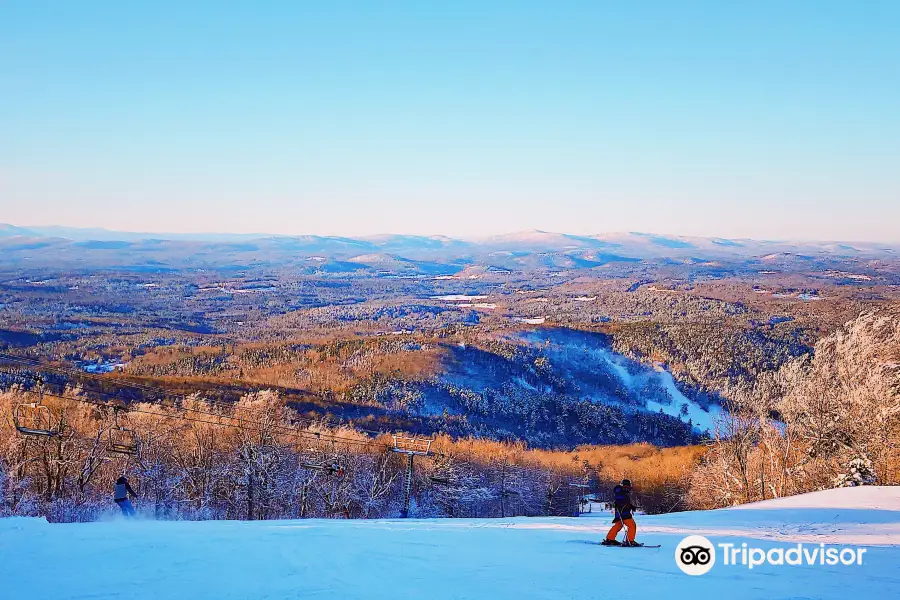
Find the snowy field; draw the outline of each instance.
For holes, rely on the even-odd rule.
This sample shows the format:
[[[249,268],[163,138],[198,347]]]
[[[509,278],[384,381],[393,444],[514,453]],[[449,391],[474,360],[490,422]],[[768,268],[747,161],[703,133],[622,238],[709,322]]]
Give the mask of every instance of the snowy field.
[[[0,519],[0,599],[260,599],[323,598],[444,600],[454,598],[524,599],[677,599],[900,598],[900,488],[859,488],[834,490],[725,510],[638,518],[640,540],[663,545],[660,549],[608,548],[594,545],[608,529],[608,514],[595,514],[575,519],[562,518],[474,520],[215,522],[120,522],[54,525],[35,519]],[[801,542],[868,546],[862,566],[724,566],[718,563],[706,575],[691,577],[680,572],[674,560],[675,545],[687,534],[704,534],[714,542],[747,543],[764,549]]]

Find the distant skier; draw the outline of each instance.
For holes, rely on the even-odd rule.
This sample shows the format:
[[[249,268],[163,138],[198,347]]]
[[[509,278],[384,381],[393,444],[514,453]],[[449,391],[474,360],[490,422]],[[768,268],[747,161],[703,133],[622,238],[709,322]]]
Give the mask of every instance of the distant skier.
[[[137,495],[131,487],[126,476],[121,476],[116,481],[114,489],[114,500],[121,510],[124,517],[129,518],[135,516],[135,509],[130,499],[136,499]]]
[[[633,504],[631,500],[630,494],[632,490],[632,485],[630,479],[623,479],[622,483],[615,486],[614,491],[614,498],[615,516],[613,521],[613,525],[602,544],[604,545],[623,546],[640,546],[641,544],[635,541],[636,531],[636,524],[633,518],[633,512],[636,508]],[[626,541],[620,543],[615,539],[623,526],[627,527],[627,532]]]

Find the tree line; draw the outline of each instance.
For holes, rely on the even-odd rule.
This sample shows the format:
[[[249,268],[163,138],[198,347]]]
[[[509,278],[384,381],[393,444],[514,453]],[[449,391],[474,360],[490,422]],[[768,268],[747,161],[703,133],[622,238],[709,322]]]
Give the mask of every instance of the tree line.
[[[692,476],[690,501],[695,507],[710,508],[750,502],[841,486],[876,484],[900,485],[900,306],[865,313],[817,343],[813,355],[797,357],[775,372],[762,375],[750,384],[730,389],[730,411],[720,425],[711,447]]]
[[[214,403],[194,395],[171,405],[142,402],[117,413],[104,404],[88,401],[78,389],[68,389],[58,396],[44,395],[42,403],[51,413],[55,435],[38,437],[17,434],[12,417],[17,406],[39,400],[37,391],[14,386],[0,395],[0,515],[44,516],[53,521],[90,521],[115,510],[111,495],[114,480],[125,473],[138,493],[138,511],[146,517],[165,519],[379,518],[399,516],[406,491],[407,457],[394,452],[391,435],[372,437],[348,427],[327,427],[324,423],[303,422],[278,394],[267,390],[248,394],[233,404]],[[597,477],[590,466],[567,458],[550,463],[537,461],[522,444],[454,440],[440,435],[433,445],[433,454],[415,458],[411,481],[410,517],[499,517],[521,515],[565,515],[577,513],[580,489],[568,484]],[[135,453],[112,451],[110,442],[124,433],[135,439]]]

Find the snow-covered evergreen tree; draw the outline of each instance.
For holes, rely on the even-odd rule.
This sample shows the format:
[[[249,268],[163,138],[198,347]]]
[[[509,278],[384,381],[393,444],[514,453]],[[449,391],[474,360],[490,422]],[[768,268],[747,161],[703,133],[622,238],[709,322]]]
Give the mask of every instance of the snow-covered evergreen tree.
[[[852,487],[866,485],[875,485],[877,482],[877,477],[871,461],[868,457],[857,457],[850,461],[848,467],[847,472],[840,474],[835,480],[835,487]]]

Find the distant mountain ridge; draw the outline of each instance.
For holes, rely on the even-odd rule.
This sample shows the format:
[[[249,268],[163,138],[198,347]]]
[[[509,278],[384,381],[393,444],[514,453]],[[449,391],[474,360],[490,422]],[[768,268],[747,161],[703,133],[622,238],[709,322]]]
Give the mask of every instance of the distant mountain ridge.
[[[870,243],[783,241],[714,238],[629,232],[576,235],[535,230],[479,238],[459,239],[449,237],[391,234],[356,237],[307,235],[229,234],[156,234],[62,227],[22,227],[0,223],[0,262],[15,263],[21,260],[47,265],[79,262],[88,266],[133,266],[152,265],[176,268],[265,262],[274,265],[303,262],[315,263],[315,268],[330,272],[389,271],[401,274],[449,274],[478,265],[507,270],[566,270],[592,268],[610,264],[660,260],[683,264],[750,261],[761,263],[816,260],[896,258],[900,253],[900,245]]]
[[[900,244],[825,240],[816,241],[737,239],[637,232],[609,232],[587,235],[578,235],[537,230],[529,230],[489,236],[456,238],[439,235],[382,234],[356,237],[340,236],[274,234],[262,233],[157,233],[110,230],[102,228],[83,228],[59,226],[22,226],[0,223],[0,238],[19,236],[37,238],[58,238],[76,241],[139,241],[150,240],[216,242],[264,240],[291,240],[304,245],[339,243],[382,249],[470,247],[475,246],[490,247],[564,250],[589,247],[597,248],[634,246],[639,245],[676,249],[742,248],[749,251],[764,247],[773,252],[805,249],[832,252],[900,251]]]

